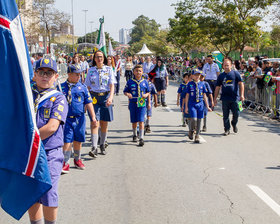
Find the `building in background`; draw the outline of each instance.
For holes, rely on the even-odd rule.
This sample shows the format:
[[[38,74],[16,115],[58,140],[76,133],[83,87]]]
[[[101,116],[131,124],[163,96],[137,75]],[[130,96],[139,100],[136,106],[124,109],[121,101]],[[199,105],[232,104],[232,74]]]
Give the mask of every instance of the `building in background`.
[[[130,35],[132,31],[132,29],[125,29],[123,28],[119,30],[119,43],[122,44],[127,44],[129,43],[131,39]]]

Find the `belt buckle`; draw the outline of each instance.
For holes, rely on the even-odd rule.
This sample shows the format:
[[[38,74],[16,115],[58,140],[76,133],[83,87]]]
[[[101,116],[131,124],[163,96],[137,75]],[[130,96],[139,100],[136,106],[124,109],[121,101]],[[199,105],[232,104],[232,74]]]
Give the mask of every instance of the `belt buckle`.
[[[68,116],[71,118],[76,118],[73,116]]]
[[[100,96],[104,96],[106,94],[103,92],[98,94]]]

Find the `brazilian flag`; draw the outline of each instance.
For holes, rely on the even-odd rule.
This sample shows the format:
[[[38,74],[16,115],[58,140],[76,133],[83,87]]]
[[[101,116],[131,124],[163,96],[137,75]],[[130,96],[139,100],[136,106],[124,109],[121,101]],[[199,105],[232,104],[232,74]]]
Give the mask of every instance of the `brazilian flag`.
[[[240,112],[243,111],[242,101],[239,101],[238,103],[238,107]]]
[[[244,73],[244,75],[246,78],[250,76],[250,71],[249,73],[248,71]]]
[[[270,79],[271,79],[271,75],[270,74],[266,74],[268,75],[265,75],[264,81],[267,83],[269,83]]]
[[[144,98],[140,97],[138,97],[137,103],[137,107],[145,107],[146,105],[146,100]]]
[[[273,84],[271,87],[272,92],[273,91],[277,88],[276,84]]]

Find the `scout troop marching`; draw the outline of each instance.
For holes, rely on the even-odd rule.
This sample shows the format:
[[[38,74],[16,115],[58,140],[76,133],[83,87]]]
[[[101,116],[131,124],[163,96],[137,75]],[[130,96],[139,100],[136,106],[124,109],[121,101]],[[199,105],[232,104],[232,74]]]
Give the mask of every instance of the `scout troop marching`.
[[[84,71],[79,65],[71,64],[68,68],[68,79],[60,85],[59,91],[53,87],[58,78],[56,62],[50,58],[43,58],[37,61],[32,87],[36,120],[45,149],[53,187],[35,204],[29,210],[30,221],[34,224],[55,224],[58,210],[58,183],[61,173],[69,173],[70,159],[73,146],[74,156],[73,162],[76,168],[83,170],[85,166],[81,159],[81,150],[82,144],[85,140],[85,133],[86,123],[85,114],[87,110],[91,123],[91,135],[92,147],[88,154],[95,159],[98,155],[98,141],[101,155],[106,155],[106,144],[108,128],[108,122],[113,121],[113,110],[112,106],[116,79],[111,67],[107,66],[107,59],[102,51],[97,51],[93,58],[93,66],[90,68],[83,84],[81,75]],[[142,65],[136,65],[133,69],[133,76],[127,82],[123,91],[129,100],[130,120],[132,124],[133,142],[138,142],[139,147],[144,145],[144,133],[150,133],[150,121],[152,114],[152,106],[157,107],[159,103],[166,107],[165,96],[165,91],[168,84],[168,75],[162,61],[158,60],[152,71],[148,73],[146,69],[144,75]],[[201,70],[196,69],[189,73],[183,75],[183,82],[178,89],[177,104],[181,106],[183,125],[189,125],[189,138],[196,143],[200,143],[200,133],[202,120],[204,117],[203,131],[206,131],[206,116],[208,111],[212,111],[208,104],[214,105],[212,90],[205,80]],[[217,97],[215,93],[215,104]],[[137,134],[137,126],[139,129]]]

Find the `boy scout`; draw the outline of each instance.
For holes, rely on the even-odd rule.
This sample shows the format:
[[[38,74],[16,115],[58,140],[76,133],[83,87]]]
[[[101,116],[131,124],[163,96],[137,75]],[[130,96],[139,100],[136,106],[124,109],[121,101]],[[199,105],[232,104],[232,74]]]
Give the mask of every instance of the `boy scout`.
[[[56,62],[50,58],[42,58],[37,62],[35,72],[35,83],[32,88],[36,117],[36,121],[44,147],[46,152],[52,184],[52,188],[35,204],[29,209],[29,215],[31,223],[38,224],[44,223],[47,224],[55,224],[56,222],[58,207],[58,183],[62,168],[63,162],[63,154],[62,150],[63,142],[63,127],[66,120],[68,109],[67,101],[63,94],[53,88],[55,80],[58,78]]]
[[[123,92],[129,99],[130,120],[131,120],[133,131],[133,142],[137,142],[137,124],[139,121],[139,146],[143,146],[144,144],[144,121],[146,113],[147,108],[146,105],[146,99],[150,94],[150,90],[149,85],[147,80],[142,77],[143,71],[143,69],[141,65],[136,65],[133,70],[134,76],[135,78],[128,80]]]
[[[92,125],[95,126],[96,122],[95,115],[92,103],[92,99],[86,86],[80,82],[79,82],[82,71],[79,65],[72,65],[74,64],[68,66],[68,77],[67,81],[61,84],[62,91],[66,98],[69,106],[64,133],[64,145],[63,149],[64,157],[64,161],[62,173],[69,173],[69,162],[71,154],[71,147],[73,142],[74,156],[74,164],[76,168],[81,169],[86,169],[81,159],[81,152],[82,142],[85,142],[85,130],[86,126],[85,111],[85,107],[86,107],[92,119]]]

